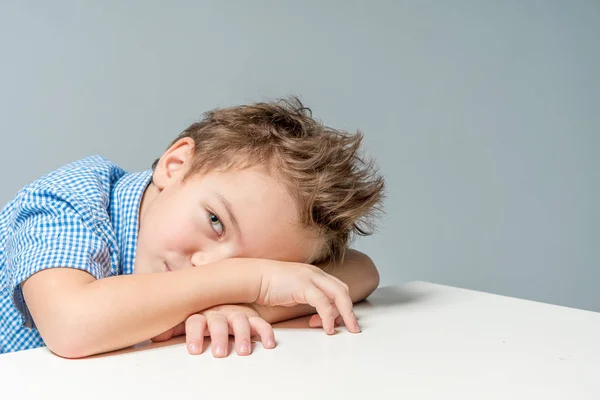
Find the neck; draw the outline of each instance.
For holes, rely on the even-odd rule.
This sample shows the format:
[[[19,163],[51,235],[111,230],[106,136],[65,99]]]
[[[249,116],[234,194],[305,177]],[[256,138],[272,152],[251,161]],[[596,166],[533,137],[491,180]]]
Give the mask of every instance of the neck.
[[[158,188],[152,183],[150,183],[145,190],[141,200],[140,205],[138,224],[138,231],[140,230],[144,220],[145,215],[150,205],[156,198],[160,192]]]

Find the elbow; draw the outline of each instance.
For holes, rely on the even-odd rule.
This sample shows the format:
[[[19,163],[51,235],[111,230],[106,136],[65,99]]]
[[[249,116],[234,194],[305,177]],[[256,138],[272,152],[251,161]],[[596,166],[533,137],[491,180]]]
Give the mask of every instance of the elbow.
[[[58,318],[59,323],[54,323],[50,329],[40,330],[44,342],[50,351],[63,358],[74,359],[83,358],[94,354],[93,344],[89,334],[85,333],[85,327],[73,322],[71,318]]]
[[[74,359],[83,358],[93,354],[88,344],[80,338],[75,337],[76,335],[65,332],[57,332],[49,337],[43,337],[45,344],[51,352],[63,358]]]
[[[83,358],[89,355],[77,348],[72,346],[63,346],[59,345],[59,346],[52,345],[52,346],[48,344],[47,346],[51,352],[58,356],[62,358],[69,359],[78,359]]]
[[[352,302],[357,302],[365,300],[370,295],[379,287],[380,281],[380,275],[373,261],[366,254],[357,252],[354,252],[355,261],[358,266],[356,270],[360,282],[356,287],[356,292]]]
[[[368,274],[366,278],[366,291],[365,298],[372,294],[379,286],[380,282],[380,276],[378,271],[374,263],[369,258],[369,269]]]

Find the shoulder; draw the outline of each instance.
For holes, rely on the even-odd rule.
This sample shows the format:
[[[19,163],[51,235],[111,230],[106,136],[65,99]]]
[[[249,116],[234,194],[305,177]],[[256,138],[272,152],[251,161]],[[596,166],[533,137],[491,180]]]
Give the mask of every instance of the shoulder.
[[[16,229],[45,221],[52,221],[56,224],[67,223],[66,219],[78,218],[88,227],[94,230],[109,223],[108,211],[110,206],[111,192],[118,179],[123,176],[126,172],[116,164],[105,158],[98,156],[91,156],[67,164],[43,176],[21,189],[3,211],[3,225],[8,224]]]
[[[110,200],[110,194],[115,182],[126,173],[122,168],[109,160],[100,156],[91,156],[67,164],[43,176],[25,187],[18,195],[21,201],[30,202],[41,202],[64,201],[76,208],[108,208]]]
[[[67,164],[45,175],[28,185],[29,191],[33,191],[48,188],[54,188],[71,191],[75,194],[83,194],[88,195],[93,194],[93,188],[102,191],[109,190],[112,185],[117,180],[126,173],[121,167],[107,159],[100,156],[91,156]]]

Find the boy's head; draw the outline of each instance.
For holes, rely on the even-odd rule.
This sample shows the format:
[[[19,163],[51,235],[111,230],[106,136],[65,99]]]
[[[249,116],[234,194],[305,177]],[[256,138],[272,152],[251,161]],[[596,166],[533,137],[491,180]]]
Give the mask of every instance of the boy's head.
[[[343,132],[323,125],[311,117],[311,111],[296,98],[269,103],[258,103],[208,111],[201,122],[192,124],[173,141],[166,152],[153,165],[153,181],[145,193],[141,209],[138,248],[146,246],[151,251],[169,241],[167,234],[171,235],[173,243],[162,250],[180,261],[162,260],[171,263],[192,265],[229,257],[260,257],[312,263],[341,260],[353,234],[368,235],[373,213],[380,209],[384,182],[371,163],[360,156],[359,151],[362,135]],[[174,248],[176,234],[187,236],[190,262],[183,250]],[[195,238],[208,226],[217,234],[211,239]],[[195,226],[194,205],[203,216],[204,227]],[[232,211],[237,217],[235,223],[230,216]],[[186,201],[199,204],[185,206]],[[241,244],[242,237],[247,246]]]

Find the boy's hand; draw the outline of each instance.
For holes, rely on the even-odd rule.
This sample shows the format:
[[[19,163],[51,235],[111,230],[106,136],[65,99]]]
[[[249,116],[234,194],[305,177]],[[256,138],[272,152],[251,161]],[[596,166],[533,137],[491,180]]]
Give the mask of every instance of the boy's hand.
[[[329,334],[334,334],[335,320],[340,316],[349,331],[355,333],[361,332],[353,308],[353,304],[349,294],[348,285],[317,267],[309,264],[282,262],[261,262],[261,280],[259,293],[255,301],[258,305],[291,307],[301,304],[308,304],[315,308],[322,322],[323,329]]]
[[[238,355],[249,355],[251,351],[251,336],[259,335],[264,348],[275,348],[274,334],[271,325],[263,319],[252,305],[220,305],[205,310],[199,313],[189,316],[186,321],[163,333],[153,338],[152,342],[159,342],[168,340],[175,336],[186,335],[186,341],[188,352],[193,355],[202,353],[204,337],[211,336],[212,352],[214,357],[225,357],[228,351],[229,335],[234,335],[235,348]]]
[[[229,335],[233,335],[237,355],[249,355],[252,349],[251,336],[259,335],[264,348],[275,348],[274,334],[271,325],[261,318],[256,310],[250,305],[220,305],[205,310],[197,314],[192,315],[187,319],[185,325],[186,341],[189,354],[198,354],[202,353],[204,336],[211,336],[212,353],[214,357],[225,357],[228,351]]]

